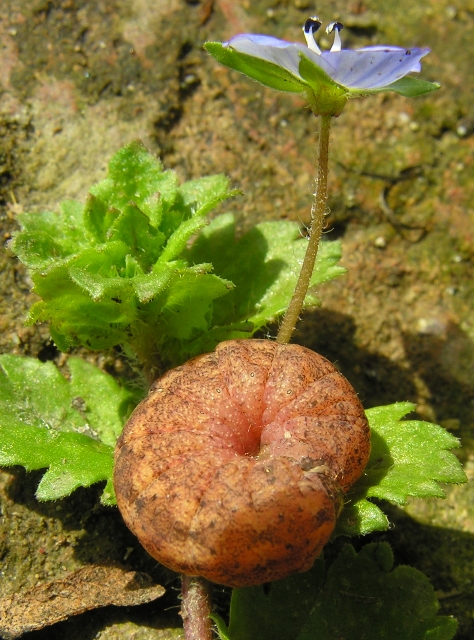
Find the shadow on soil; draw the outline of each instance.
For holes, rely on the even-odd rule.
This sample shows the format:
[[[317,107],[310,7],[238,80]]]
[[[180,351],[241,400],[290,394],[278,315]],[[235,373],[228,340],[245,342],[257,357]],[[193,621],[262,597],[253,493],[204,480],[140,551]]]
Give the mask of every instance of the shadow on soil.
[[[318,310],[306,314],[297,337],[297,341],[323,355],[336,365],[352,384],[366,408],[402,401],[416,402],[418,394],[415,379],[420,377],[430,392],[429,402],[436,414],[436,420],[440,422],[447,421],[446,427],[453,429],[454,436],[461,437],[463,445],[470,447],[474,436],[471,426],[474,422],[474,345],[465,333],[454,323],[449,324],[443,336],[414,333],[402,333],[408,367],[402,367],[384,356],[358,347],[355,341],[356,325],[351,317],[331,310]]]
[[[129,608],[108,607],[85,613],[45,629],[27,634],[33,640],[92,640],[109,625],[128,621],[154,630],[179,627],[179,581],[176,575],[161,567],[142,550],[134,538],[125,528],[117,511],[96,506],[100,493],[94,489],[79,490],[72,496],[61,501],[61,512],[56,511],[56,505],[35,502],[34,489],[39,478],[37,473],[26,474],[21,470],[9,488],[10,496],[48,518],[53,513],[61,519],[65,530],[85,528],[85,533],[75,546],[75,555],[84,563],[122,561],[127,549],[134,549],[127,563],[128,568],[146,572],[167,588],[167,594],[153,603]],[[400,509],[384,503],[383,507],[394,527],[389,531],[350,540],[357,550],[371,541],[387,541],[394,551],[396,565],[407,564],[420,570],[430,578],[440,602],[440,615],[453,615],[459,620],[459,630],[455,640],[470,640],[474,635],[474,622],[470,614],[474,593],[472,575],[474,563],[474,535],[455,530],[420,524]],[[230,595],[230,591],[216,586],[215,598],[220,614],[225,615]],[[341,537],[325,549],[328,562],[336,557],[348,538]]]
[[[355,387],[366,407],[387,404],[403,400],[416,401],[415,375],[422,378],[432,394],[432,402],[439,420],[458,418],[462,426],[472,423],[474,388],[468,376],[472,366],[474,347],[459,327],[452,325],[444,336],[405,334],[404,339],[409,368],[403,368],[381,355],[359,348],[355,342],[355,326],[351,317],[332,311],[319,310],[306,316],[297,341],[317,351],[336,364]],[[27,635],[33,640],[64,638],[90,640],[109,624],[128,620],[154,629],[179,626],[179,582],[176,575],[157,564],[140,546],[135,538],[126,528],[117,510],[99,506],[99,487],[78,490],[68,498],[55,503],[40,503],[33,497],[42,472],[27,473],[22,469],[14,469],[12,480],[7,489],[8,498],[45,518],[60,519],[64,533],[65,543],[73,545],[75,558],[82,564],[95,563],[119,563],[129,568],[147,573],[156,581],[167,588],[167,594],[157,602],[124,610],[114,607],[91,611],[49,628]],[[474,536],[457,530],[420,524],[396,507],[383,505],[394,525],[393,530],[352,541],[357,547],[373,540],[385,540],[393,546],[397,563],[414,566],[429,576],[440,599],[440,613],[457,617],[460,624],[457,640],[467,640],[474,637],[474,622],[471,615],[473,597]],[[230,594],[218,588],[216,599],[223,614]],[[337,552],[339,541],[326,549],[329,557]]]

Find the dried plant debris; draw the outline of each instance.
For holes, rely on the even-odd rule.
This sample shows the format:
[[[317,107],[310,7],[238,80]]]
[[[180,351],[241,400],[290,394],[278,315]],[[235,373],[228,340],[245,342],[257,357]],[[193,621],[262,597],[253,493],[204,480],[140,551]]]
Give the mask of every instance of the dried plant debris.
[[[5,640],[17,638],[30,631],[37,630],[64,620],[71,616],[93,609],[110,605],[129,606],[144,604],[160,597],[166,592],[161,585],[154,584],[148,575],[116,567],[92,565],[80,569],[71,573],[65,578],[40,585],[19,594],[15,594],[0,600],[0,635]]]

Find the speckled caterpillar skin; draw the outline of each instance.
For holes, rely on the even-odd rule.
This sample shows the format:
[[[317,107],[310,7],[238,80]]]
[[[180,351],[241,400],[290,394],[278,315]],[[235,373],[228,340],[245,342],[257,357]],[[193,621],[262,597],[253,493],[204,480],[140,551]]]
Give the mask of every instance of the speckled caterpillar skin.
[[[303,347],[262,340],[235,340],[220,343],[213,353],[202,355],[165,374],[152,385],[148,397],[135,409],[117,444],[115,455],[115,487],[119,508],[127,525],[153,557],[176,572],[202,576],[214,582],[235,587],[249,586],[280,579],[294,572],[308,570],[331,535],[341,506],[343,493],[361,476],[370,453],[369,429],[360,400],[347,380],[323,357]]]

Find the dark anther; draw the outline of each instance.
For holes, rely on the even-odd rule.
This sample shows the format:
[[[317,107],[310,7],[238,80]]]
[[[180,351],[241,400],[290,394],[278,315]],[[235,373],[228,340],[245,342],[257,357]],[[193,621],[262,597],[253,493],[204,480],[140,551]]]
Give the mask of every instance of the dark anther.
[[[336,22],[331,22],[326,29],[326,33],[329,34],[333,32],[334,30],[339,31],[341,31],[344,27],[344,26],[341,22],[335,21]]]
[[[305,33],[316,33],[320,28],[322,24],[318,17],[311,17],[306,20],[306,21],[304,25],[303,30]]]

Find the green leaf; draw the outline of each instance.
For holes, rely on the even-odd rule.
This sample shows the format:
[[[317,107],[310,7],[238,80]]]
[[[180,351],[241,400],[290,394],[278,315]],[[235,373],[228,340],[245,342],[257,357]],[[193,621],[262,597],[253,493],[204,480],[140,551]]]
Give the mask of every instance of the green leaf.
[[[244,323],[252,323],[254,332],[273,321],[285,312],[292,295],[306,247],[306,241],[302,238],[297,223],[282,221],[260,223],[240,238],[236,238],[234,218],[230,213],[216,217],[200,234],[187,254],[189,261],[200,262],[211,262],[218,274],[236,285],[231,293],[215,302],[213,321],[216,327],[233,326]],[[345,273],[345,269],[337,265],[341,253],[340,244],[336,242],[322,242],[311,282],[312,287],[316,286]],[[305,300],[305,306],[321,304],[311,289]]]
[[[184,250],[190,238],[194,235],[208,223],[206,216],[212,210],[221,202],[240,193],[238,190],[229,190],[230,180],[225,176],[221,174],[214,176],[206,177],[184,183],[180,188],[179,192],[182,199],[182,209],[190,216],[188,220],[181,219],[179,226],[171,233],[167,244],[160,258],[160,264],[176,259]]]
[[[263,586],[234,589],[231,602],[230,617],[230,624],[227,632],[230,640],[295,640],[310,614],[316,594],[321,588],[324,576],[324,561],[320,559],[315,561],[311,570],[302,574],[295,574],[283,580]]]
[[[109,165],[108,177],[90,189],[91,194],[109,209],[116,209],[120,211],[130,203],[134,203],[149,219],[151,225],[156,228],[159,226],[163,213],[168,211],[174,205],[178,192],[178,183],[176,174],[171,171],[164,171],[161,162],[149,152],[143,144],[138,140],[129,144],[114,155]],[[107,232],[108,228],[102,228],[102,232]],[[103,240],[98,237],[99,242]]]
[[[88,234],[82,223],[83,211],[84,207],[79,203],[72,201],[61,202],[60,213],[45,212],[40,214],[27,212],[19,214],[17,218],[22,227],[22,232],[16,235],[10,245],[10,249],[14,252],[27,267],[35,269],[44,269],[49,265],[76,252],[82,248],[88,246]]]
[[[217,61],[226,66],[242,73],[268,87],[282,91],[296,93],[304,93],[307,89],[307,84],[302,80],[276,64],[245,54],[236,51],[218,42],[206,42],[204,47]]]
[[[118,384],[115,378],[80,358],[70,357],[67,362],[71,377],[69,384],[69,391],[73,398],[73,406],[87,422],[103,443],[114,447],[117,439],[122,431],[124,424],[130,415],[132,411],[142,398],[142,392],[138,389],[133,391]]]
[[[324,577],[324,560],[318,559],[311,570],[268,585],[234,590],[232,596],[229,628],[218,619],[219,637],[223,640],[333,640],[337,638],[359,640],[451,640],[458,626],[454,619],[437,616],[438,605],[433,588],[427,577],[417,570],[403,566],[393,569],[393,555],[388,543],[368,544],[357,554],[351,545],[346,545]]]
[[[445,497],[445,492],[439,483],[466,483],[466,476],[457,458],[450,450],[459,447],[459,440],[439,426],[419,420],[400,420],[407,414],[415,409],[415,405],[407,402],[369,409],[366,413],[372,431],[372,449],[368,465],[363,475],[347,494],[347,503],[338,521],[335,535],[355,535],[388,528],[388,522],[385,516],[377,506],[366,499],[371,498],[384,499],[399,505],[404,505],[409,497]]]
[[[161,232],[149,224],[149,218],[133,203],[127,203],[120,214],[111,225],[107,233],[107,241],[112,242],[116,240],[124,243],[128,250],[128,255],[132,255],[144,271],[148,271],[156,262],[162,252],[162,247],[165,241],[165,235]]]
[[[219,174],[212,176],[207,176],[185,182],[179,187],[178,192],[179,196],[182,200],[182,205],[184,209],[188,211],[191,216],[203,216],[210,212],[218,203],[241,193],[239,190],[230,190],[230,183],[229,178],[223,174]]]
[[[160,301],[161,311],[160,326],[167,335],[185,340],[189,339],[197,332],[206,332],[209,328],[212,316],[212,302],[228,293],[234,286],[232,282],[223,279],[213,274],[205,273],[210,265],[199,265],[180,274],[173,286],[163,292],[167,299]],[[153,304],[149,311],[153,315]]]
[[[296,640],[334,640],[339,637],[354,640],[426,640],[436,637],[440,640],[450,640],[456,632],[457,623],[454,619],[436,616],[439,606],[432,586],[426,576],[417,570],[406,566],[393,567],[393,555],[388,543],[374,543],[366,546],[357,554],[351,545],[346,545],[328,572],[323,590],[316,598],[310,617]]]
[[[182,256],[191,239],[207,222],[207,214],[222,201],[236,194],[229,186],[229,179],[222,175],[196,179],[179,186],[175,172],[164,171],[160,161],[147,151],[140,142],[132,142],[117,153],[111,160],[107,177],[91,188],[85,207],[76,203],[64,203],[59,214],[22,214],[23,227],[13,241],[12,248],[31,269],[35,292],[42,298],[30,310],[29,322],[49,322],[51,334],[58,347],[64,351],[77,345],[93,349],[103,349],[121,345],[136,356],[140,363],[155,370],[181,363],[183,357],[195,352],[197,338],[212,327],[213,301],[232,289],[233,283],[212,273],[212,264],[188,263]]]
[[[49,322],[52,337],[61,351],[80,345],[92,349],[104,349],[119,345],[134,353],[141,363],[154,370],[175,366],[188,357],[212,349],[220,340],[248,337],[283,314],[290,300],[306,247],[297,224],[288,222],[268,222],[260,224],[240,239],[236,239],[234,221],[231,215],[220,216],[206,228],[208,214],[216,205],[238,192],[230,190],[228,177],[218,175],[190,181],[178,186],[175,174],[163,171],[161,164],[137,141],[118,151],[111,161],[107,178],[93,187],[84,208],[74,203],[64,206],[60,214],[26,214],[24,228],[16,237],[13,247],[31,267],[35,291],[42,298],[30,310],[29,322]],[[340,256],[340,244],[322,242],[311,285],[315,286],[345,272],[336,264]],[[321,302],[310,289],[305,305],[317,305]],[[55,237],[56,226],[64,236]],[[34,242],[35,234],[42,241]],[[197,240],[189,247],[197,233]]]
[[[28,470],[47,469],[38,487],[37,496],[39,500],[52,500],[66,496],[80,486],[87,486],[105,480],[107,484],[101,499],[104,504],[114,504],[114,497],[111,483],[113,464],[113,447],[126,419],[138,400],[137,394],[120,387],[113,378],[91,365],[77,358],[72,358],[67,362],[71,373],[71,381],[67,381],[52,363],[41,363],[35,359],[3,354],[0,358],[0,466],[22,465]]]

